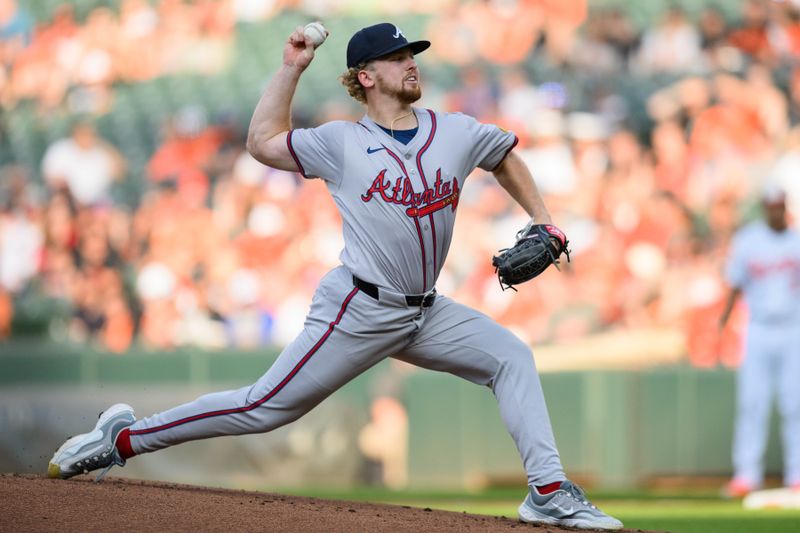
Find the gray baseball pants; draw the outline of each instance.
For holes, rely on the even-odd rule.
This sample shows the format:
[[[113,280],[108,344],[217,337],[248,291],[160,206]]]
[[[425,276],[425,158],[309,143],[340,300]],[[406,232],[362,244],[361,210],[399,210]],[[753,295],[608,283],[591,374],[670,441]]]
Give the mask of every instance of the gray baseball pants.
[[[764,461],[769,433],[769,423],[773,401],[776,397],[781,420],[782,441],[784,460],[784,485],[793,486],[800,484],[800,382],[800,330],[794,321],[788,323],[766,324],[750,321],[746,335],[745,356],[737,376],[737,411],[733,444],[734,476],[758,488],[764,483]]]
[[[477,384],[489,386],[497,398],[501,416],[522,457],[529,484],[539,485],[565,479],[555,443],[539,378],[530,349],[510,332],[486,316],[443,296],[438,296],[431,307],[409,307],[403,295],[381,290],[378,301],[354,286],[351,272],[338,266],[323,278],[315,294],[302,333],[285,348],[273,365],[255,384],[240,389],[204,395],[194,401],[137,421],[130,429],[131,447],[138,454],[154,451],[188,441],[220,436],[267,432],[298,419],[346,383],[388,356],[425,368],[451,373]]]

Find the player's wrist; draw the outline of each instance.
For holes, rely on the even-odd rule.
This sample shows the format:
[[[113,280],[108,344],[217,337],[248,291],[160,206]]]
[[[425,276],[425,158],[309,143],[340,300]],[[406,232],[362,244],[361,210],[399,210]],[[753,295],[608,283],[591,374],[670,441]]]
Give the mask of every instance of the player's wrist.
[[[551,216],[547,210],[540,211],[536,211],[531,215],[530,222],[531,227],[536,224],[553,224]]]
[[[295,61],[291,60],[284,60],[282,67],[282,69],[287,75],[292,76],[299,77],[302,72],[306,69],[308,65],[298,65]]]

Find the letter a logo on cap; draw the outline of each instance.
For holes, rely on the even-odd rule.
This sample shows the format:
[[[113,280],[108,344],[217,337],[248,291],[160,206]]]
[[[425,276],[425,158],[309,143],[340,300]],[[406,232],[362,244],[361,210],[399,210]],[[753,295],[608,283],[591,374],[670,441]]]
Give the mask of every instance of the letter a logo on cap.
[[[398,39],[401,35],[404,37],[405,37],[403,33],[399,28],[398,26],[394,25],[394,26],[396,30],[395,34],[392,36],[396,39]]]

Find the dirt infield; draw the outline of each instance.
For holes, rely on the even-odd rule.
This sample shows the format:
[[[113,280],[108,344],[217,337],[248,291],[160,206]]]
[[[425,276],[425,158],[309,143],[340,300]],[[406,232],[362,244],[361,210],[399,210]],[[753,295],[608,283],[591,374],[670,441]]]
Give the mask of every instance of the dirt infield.
[[[474,515],[399,506],[285,496],[276,494],[228,490],[111,478],[96,484],[85,478],[64,481],[29,475],[1,474],[0,479],[0,531],[181,531],[358,532],[375,531],[408,532],[481,531],[530,531],[539,533],[575,530],[528,525],[509,518]]]

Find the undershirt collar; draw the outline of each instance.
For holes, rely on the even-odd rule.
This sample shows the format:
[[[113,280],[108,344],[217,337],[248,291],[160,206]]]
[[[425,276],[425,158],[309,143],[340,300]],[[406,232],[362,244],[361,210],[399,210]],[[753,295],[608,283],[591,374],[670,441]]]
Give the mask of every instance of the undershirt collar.
[[[414,137],[418,131],[419,127],[416,127],[412,129],[404,130],[395,130],[393,131],[380,125],[376,123],[381,129],[391,136],[396,140],[402,143],[407,145]]]

